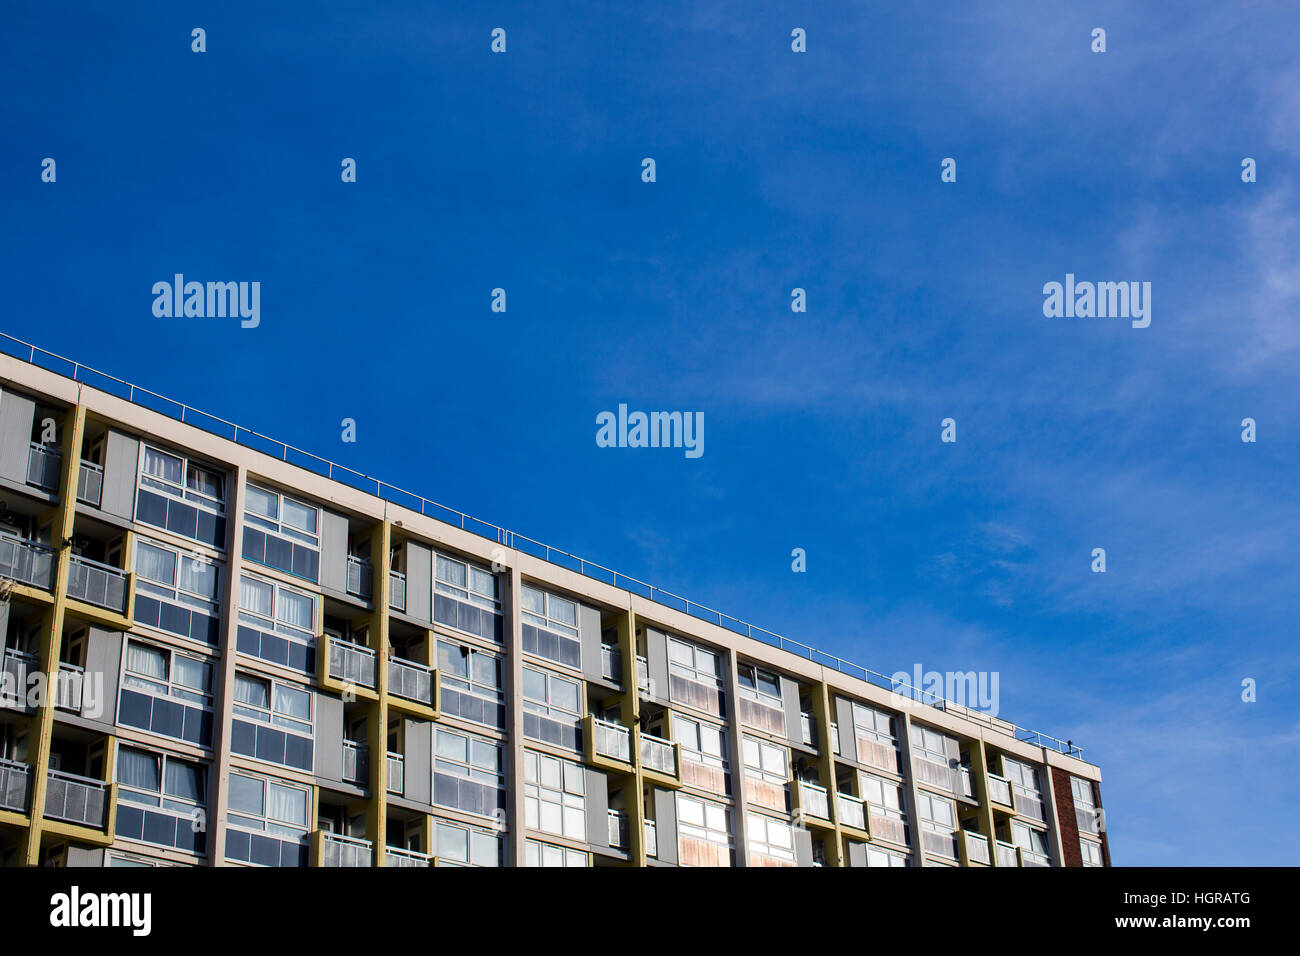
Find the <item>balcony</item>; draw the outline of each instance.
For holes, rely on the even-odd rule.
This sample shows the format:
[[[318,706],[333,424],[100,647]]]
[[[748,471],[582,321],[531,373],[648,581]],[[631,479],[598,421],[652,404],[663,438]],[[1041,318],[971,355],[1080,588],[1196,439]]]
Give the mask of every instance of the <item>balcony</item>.
[[[67,591],[69,597],[120,614],[126,614],[129,579],[127,573],[117,568],[75,554],[70,557],[68,586]]]
[[[797,810],[811,817],[824,820],[830,820],[828,790],[819,785],[806,781],[795,781],[795,792],[797,796]]]
[[[958,831],[942,830],[933,830],[922,827],[921,832],[923,850],[927,853],[950,859],[957,859],[959,855],[957,836]]]
[[[58,492],[62,452],[56,447],[48,447],[36,442],[29,442],[27,483],[50,492]]]
[[[404,755],[399,753],[387,752],[387,789],[388,793],[400,796],[404,794]]]
[[[590,737],[595,755],[626,764],[631,764],[631,735],[628,727],[592,716],[590,720]]]
[[[389,661],[389,683],[388,690],[391,695],[430,707],[434,707],[436,671],[423,664],[392,656]]]
[[[1021,847],[1020,849],[1021,863],[1021,867],[1050,867],[1051,865],[1049,856],[1047,854]]]
[[[321,831],[320,861],[319,865],[323,867],[371,867],[373,863],[373,844],[370,840],[348,837],[326,831]]]
[[[333,679],[371,689],[376,688],[376,653],[372,648],[338,639],[329,639],[329,650],[327,676]]]
[[[640,736],[640,749],[643,769],[674,778],[678,778],[677,753],[676,748],[671,741],[643,732]]]
[[[1010,782],[1003,777],[990,773],[988,777],[989,785],[989,797],[991,802],[1007,807],[1015,808],[1012,799]]]
[[[996,851],[997,865],[1000,867],[1016,867],[1020,866],[1019,857],[1016,845],[999,840],[996,843]]]
[[[0,576],[47,591],[52,589],[55,552],[47,546],[0,532]]]
[[[971,800],[976,800],[972,773],[968,766],[963,765],[958,768],[959,794]]]
[[[406,577],[404,573],[390,570],[389,575],[389,603],[391,609],[404,612],[406,608]]]
[[[923,756],[914,749],[913,754],[913,771],[917,782],[927,784],[950,792],[954,790],[953,772],[949,764],[941,763]]]
[[[101,830],[106,827],[110,785],[104,781],[53,770],[47,773],[45,816],[51,819]]]
[[[866,813],[864,803],[861,799],[853,795],[841,793],[836,793],[836,800],[837,812],[840,823],[863,832],[867,831]]]
[[[412,868],[429,867],[433,865],[433,856],[415,851],[390,846],[385,848],[385,867]]]
[[[657,825],[655,820],[647,818],[644,822],[644,833],[646,852],[647,857],[657,857]]]
[[[371,599],[372,593],[372,580],[373,576],[372,567],[369,561],[350,554],[347,559],[347,575],[346,592],[367,601]]]
[[[345,739],[343,745],[342,777],[344,781],[365,787],[368,781],[368,749],[367,744]]]
[[[960,836],[965,861],[970,864],[987,866],[991,865],[989,842],[987,837],[977,832],[962,830]]]
[[[637,682],[638,690],[649,693],[650,687],[650,681],[648,663],[648,658],[639,655],[636,657],[637,673]]]
[[[84,668],[70,663],[60,662],[59,666],[54,698],[56,708],[76,713],[81,713],[84,683]]]
[[[78,474],[77,501],[98,508],[101,504],[104,473],[102,466],[82,460]]]
[[[30,766],[5,759],[0,759],[0,809],[27,815],[29,803],[32,771]]]
[[[38,663],[35,655],[24,653],[12,648],[6,648],[0,661],[0,705],[13,707],[25,711],[27,707],[27,678],[29,673],[37,669]],[[11,690],[14,696],[8,696]]]
[[[628,823],[626,814],[622,811],[612,809],[608,811],[608,838],[609,846],[620,849],[628,850]]]
[[[621,658],[617,647],[602,644],[601,649],[602,677],[615,683],[621,683]]]

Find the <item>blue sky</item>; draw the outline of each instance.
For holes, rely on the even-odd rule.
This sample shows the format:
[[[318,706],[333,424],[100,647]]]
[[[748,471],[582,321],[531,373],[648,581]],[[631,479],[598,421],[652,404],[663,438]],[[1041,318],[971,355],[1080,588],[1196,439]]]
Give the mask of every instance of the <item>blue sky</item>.
[[[6,10],[0,37],[0,246],[8,304],[1,330],[887,674],[900,669],[999,671],[1002,716],[1076,742],[1102,767],[1114,861],[1121,864],[1292,864],[1300,844],[1292,819],[1300,734],[1297,652],[1298,423],[1300,74],[1292,42],[1300,17],[1285,4],[1048,3],[817,4],[373,4],[24,5]],[[261,324],[153,317],[151,286],[179,271],[191,279],[261,281]],[[1043,317],[1041,286],[1070,272],[1082,279],[1152,282],[1152,323]],[[623,402],[634,409],[703,411],[706,453],[596,447],[595,415]],[[939,442],[942,418],[958,420],[957,444]],[[493,27],[507,29],[507,54],[488,51]],[[341,158],[357,158],[358,182],[340,182]],[[1257,419],[1259,442],[1240,442],[1242,417]],[[958,160],[958,182],[940,183],[942,158]],[[1258,161],[1258,183],[1240,181],[1242,157]],[[358,443],[341,443],[342,418],[357,419]],[[1090,572],[1092,548],[1106,548],[1108,573]],[[191,28],[207,30],[207,53],[190,52]],[[807,30],[808,53],[790,52],[792,28]],[[40,182],[42,158],[57,159],[57,183]],[[807,289],[808,312],[790,312],[793,287]],[[494,287],[507,289],[507,313],[489,311]],[[1242,678],[1258,681],[1258,702],[1240,701]],[[1089,51],[1096,26],[1107,29],[1107,53]],[[807,549],[807,573],[790,571],[794,547]],[[645,156],[657,160],[657,183],[640,182]]]

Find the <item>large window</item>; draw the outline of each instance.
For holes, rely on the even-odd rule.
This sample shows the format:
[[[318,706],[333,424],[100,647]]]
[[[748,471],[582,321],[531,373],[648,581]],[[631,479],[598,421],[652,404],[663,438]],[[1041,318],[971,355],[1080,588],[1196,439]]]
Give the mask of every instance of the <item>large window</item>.
[[[956,771],[951,768],[950,751],[956,751],[955,741],[943,734],[924,726],[913,723],[911,727],[911,740],[914,772],[918,781],[933,786],[952,791],[956,782]]]
[[[229,777],[229,790],[225,855],[228,859],[268,866],[305,866],[307,862],[308,811],[310,804],[310,792],[305,788],[259,776],[232,771]]]
[[[749,813],[746,818],[747,822],[747,841],[750,847],[750,866],[796,866],[796,854],[794,844],[794,831],[790,823],[757,813]]]
[[[742,722],[771,734],[784,737],[786,733],[784,704],[781,691],[781,681],[778,675],[751,664],[739,663],[737,667],[739,693],[738,712]]]
[[[1029,826],[1018,821],[1012,821],[1011,825],[1012,841],[1016,846],[1021,848],[1021,855],[1026,866],[1050,866],[1050,859],[1047,840],[1047,834],[1043,831]]]
[[[307,771],[312,769],[314,752],[312,713],[313,698],[310,691],[279,681],[237,672],[235,676],[231,750],[235,753]]]
[[[525,867],[589,867],[589,853],[529,839],[525,844]]]
[[[952,858],[957,858],[956,831],[956,815],[954,802],[949,798],[943,797],[923,791],[917,791],[918,814],[924,851]]]
[[[136,520],[219,549],[225,549],[225,478],[219,472],[196,464],[184,456],[168,453],[145,443],[142,453],[136,512]]]
[[[206,772],[204,766],[181,758],[121,745],[118,750],[116,781],[120,787],[115,829],[116,836],[196,853],[203,853],[207,829],[206,812]]]
[[[730,810],[723,805],[679,794],[677,800],[680,863],[684,866],[703,866],[728,867],[732,865],[731,854]]]
[[[438,821],[436,825],[436,854],[440,866],[500,867],[501,863],[501,841],[499,833]]]
[[[320,523],[320,508],[279,492],[250,483],[245,488],[246,503],[242,553],[244,558],[313,582],[319,581]]]
[[[489,571],[471,563],[440,553],[435,553],[434,582],[434,622],[498,643],[503,640],[500,594],[497,577]]]
[[[745,790],[749,802],[768,809],[784,813],[788,810],[787,802],[789,771],[789,757],[786,749],[747,735],[742,738],[744,754],[746,785]]]
[[[524,751],[525,781],[525,823],[529,828],[578,840],[586,839],[585,802],[585,773],[582,765],[532,751]]]
[[[138,536],[135,545],[135,566],[137,582],[134,616],[137,623],[214,646],[219,643],[220,598],[220,566],[204,557]]]
[[[1101,846],[1100,844],[1086,839],[1081,839],[1080,843],[1083,867],[1100,867],[1104,865],[1103,860]]]
[[[575,680],[528,666],[523,666],[524,736],[574,750],[580,749],[579,726],[581,719],[581,683]]]
[[[899,772],[899,757],[895,718],[888,713],[854,701],[852,708],[856,745],[857,759],[862,763],[893,772]]]
[[[434,804],[483,816],[494,816],[502,806],[505,781],[501,745],[490,739],[438,727],[435,731]]]
[[[1005,756],[1003,760],[1004,775],[1012,785],[1014,797],[1014,805],[1017,813],[1041,822],[1046,821],[1046,812],[1039,785],[1039,778],[1037,768]]]
[[[522,616],[522,646],[524,651],[576,669],[581,669],[581,648],[578,625],[578,608],[577,603],[524,584],[521,590]]]
[[[259,576],[245,573],[240,577],[240,603],[237,648],[240,653],[306,673],[315,671],[316,598],[309,593]]]
[[[205,747],[211,746],[213,721],[212,664],[200,658],[133,639],[127,639],[124,653],[122,687],[119,697],[118,721],[122,724]]]
[[[501,659],[487,652],[446,641],[438,641],[438,665],[441,683],[441,705],[443,714],[498,728],[504,728],[505,714]]]
[[[905,867],[910,865],[908,858],[904,854],[868,845],[866,851],[866,866],[871,867]]]
[[[670,700],[716,715],[722,716],[723,658],[720,653],[693,643],[670,637],[668,641]]]
[[[720,795],[727,795],[727,751],[725,730],[719,725],[674,713],[672,720],[673,734],[676,742],[680,743],[683,758],[681,770],[683,783]]]

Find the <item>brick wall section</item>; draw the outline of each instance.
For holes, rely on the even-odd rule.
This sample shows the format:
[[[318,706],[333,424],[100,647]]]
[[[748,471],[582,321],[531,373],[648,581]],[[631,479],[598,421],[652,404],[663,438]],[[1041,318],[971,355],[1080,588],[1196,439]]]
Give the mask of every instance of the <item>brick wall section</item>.
[[[1082,867],[1083,863],[1069,774],[1053,766],[1050,770],[1057,811],[1057,820],[1064,852],[1064,866]]]

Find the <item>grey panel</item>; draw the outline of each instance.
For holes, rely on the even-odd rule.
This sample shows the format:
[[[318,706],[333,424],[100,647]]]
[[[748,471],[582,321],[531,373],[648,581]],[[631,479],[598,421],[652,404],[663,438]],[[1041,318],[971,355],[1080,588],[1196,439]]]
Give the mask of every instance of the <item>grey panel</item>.
[[[848,865],[851,867],[867,867],[867,848],[866,844],[852,841],[848,842]]]
[[[321,536],[320,573],[320,584],[324,587],[340,592],[347,592],[348,521],[346,517],[323,509]]]
[[[665,632],[646,627],[646,652],[650,681],[650,696],[661,701],[667,701],[669,694],[667,640]]]
[[[6,390],[0,393],[0,475],[19,484],[24,484],[27,478],[28,460],[33,423],[35,402],[25,396]]]
[[[794,831],[797,867],[809,867],[813,866],[812,837],[809,830],[797,827]]]
[[[134,515],[134,502],[138,471],[139,443],[135,438],[110,429],[106,441],[101,510],[125,519],[132,519]]]
[[[676,800],[674,791],[660,788],[654,788],[657,837],[657,858],[664,863],[678,864],[678,844],[676,818]]]
[[[406,563],[407,572],[406,614],[423,621],[432,621],[432,550],[416,542],[406,542]]]
[[[585,767],[586,779],[587,840],[591,844],[602,847],[608,847],[609,809],[606,773],[595,768]]]
[[[581,645],[582,668],[585,678],[596,680],[604,680],[601,647],[601,615],[597,609],[579,604],[578,609],[578,620]]]
[[[341,699],[325,693],[316,693],[315,747],[316,775],[336,781],[342,780],[343,754],[343,703]]]
[[[66,852],[66,866],[71,867],[105,867],[105,851],[101,848],[89,848],[68,844]]]
[[[797,746],[803,746],[799,687],[796,681],[782,674],[780,679],[783,702],[786,720],[787,738]]]
[[[432,724],[428,721],[407,718],[405,728],[406,751],[405,756],[405,795],[408,799],[427,804],[431,803],[431,784]]]
[[[841,756],[851,760],[858,760],[851,699],[836,696],[835,703],[836,720],[838,725]]]
[[[114,723],[114,707],[117,699],[123,636],[121,632],[105,630],[92,626],[88,631],[86,646],[86,682],[83,688],[82,716],[103,721],[109,724]]]

